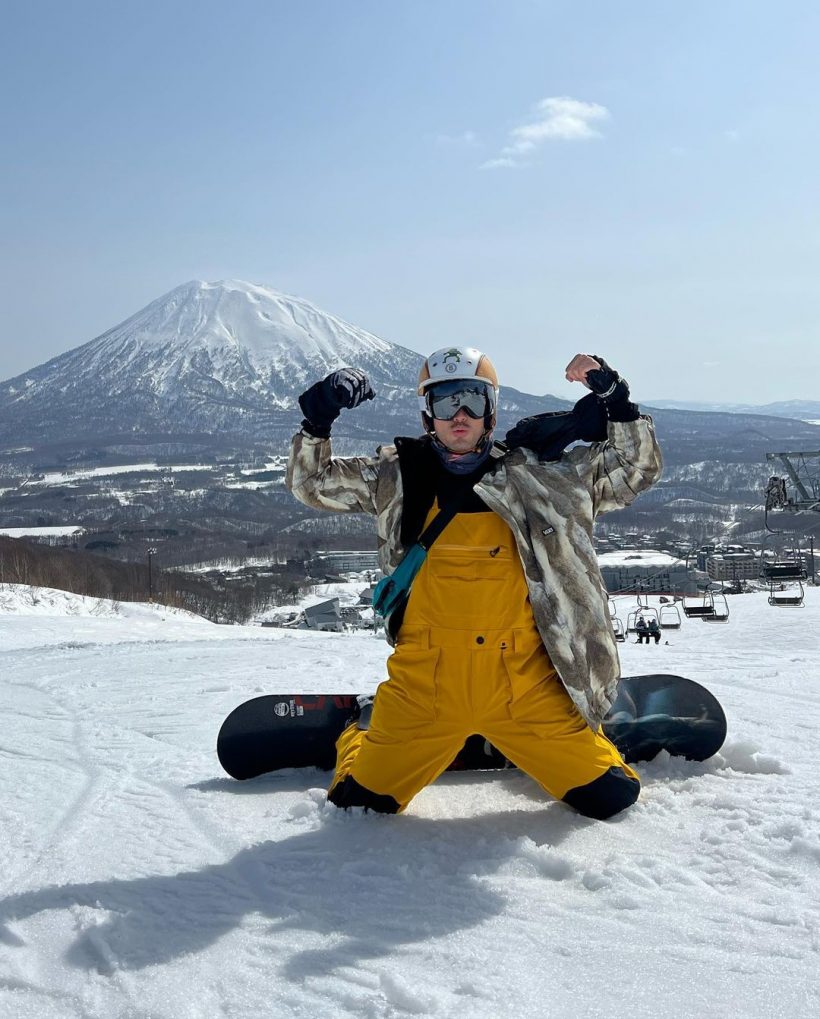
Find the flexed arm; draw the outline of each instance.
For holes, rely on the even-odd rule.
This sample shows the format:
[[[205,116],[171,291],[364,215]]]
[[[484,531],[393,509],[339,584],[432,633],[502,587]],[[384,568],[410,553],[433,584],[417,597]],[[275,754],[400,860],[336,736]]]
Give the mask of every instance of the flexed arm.
[[[313,436],[321,438],[329,438],[332,425],[342,410],[355,408],[365,401],[374,399],[375,394],[364,372],[353,368],[342,368],[330,374],[324,379],[312,386],[299,397],[299,404],[305,416],[302,425],[303,429]]]
[[[641,416],[638,407],[629,400],[630,392],[629,387],[625,380],[599,355],[577,354],[567,366],[565,376],[568,381],[579,381],[593,392],[603,406],[609,420],[622,422],[636,420]]]
[[[301,430],[292,439],[286,483],[288,488],[297,499],[310,507],[338,512],[357,512],[376,513],[375,495],[378,476],[378,459],[366,457],[333,458],[330,440],[331,427],[343,408],[351,409],[376,396],[365,373],[357,369],[341,368],[316,383],[298,398],[304,417]]]
[[[662,468],[662,457],[651,418],[641,414],[636,404],[631,402],[628,383],[599,355],[577,354],[566,368],[566,378],[570,381],[579,381],[593,392],[604,407],[608,420],[606,441],[572,450],[568,456],[582,477],[586,479],[593,497],[595,514],[625,507],[642,491],[647,489],[659,479]]]
[[[637,406],[629,401],[629,389],[627,383],[599,355],[577,354],[566,368],[566,378],[570,381],[580,381],[591,392],[577,402],[571,411],[550,412],[522,419],[505,435],[504,444],[510,449],[525,447],[537,453],[542,461],[559,459],[567,446],[579,440],[585,442],[601,442],[608,438],[608,421],[636,421],[640,416]]]

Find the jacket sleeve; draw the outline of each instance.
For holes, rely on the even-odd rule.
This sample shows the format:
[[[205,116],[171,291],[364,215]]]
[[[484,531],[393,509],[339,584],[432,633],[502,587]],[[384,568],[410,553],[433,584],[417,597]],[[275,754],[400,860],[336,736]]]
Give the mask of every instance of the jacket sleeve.
[[[286,482],[289,491],[301,502],[313,508],[338,512],[358,512],[376,514],[376,492],[379,470],[379,458],[373,457],[333,458],[330,439],[321,439],[299,431],[292,439]]]
[[[609,422],[607,426],[608,436],[606,441],[571,450],[567,456],[586,483],[592,496],[594,515],[623,508],[631,504],[638,494],[650,488],[660,477],[663,465],[661,451],[656,439],[652,419],[646,415],[634,421],[624,422]]]

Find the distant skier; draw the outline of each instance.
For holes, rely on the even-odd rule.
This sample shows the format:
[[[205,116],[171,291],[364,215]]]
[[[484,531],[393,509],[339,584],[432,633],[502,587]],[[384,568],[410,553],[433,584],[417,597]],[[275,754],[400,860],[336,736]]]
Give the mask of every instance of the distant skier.
[[[551,794],[587,816],[605,819],[635,802],[641,788],[638,777],[599,728],[615,692],[620,670],[606,596],[591,537],[596,514],[625,506],[659,477],[662,463],[652,424],[629,399],[628,384],[600,358],[578,353],[567,366],[566,377],[593,390],[570,414],[538,416],[519,423],[507,436],[506,446],[493,443],[499,387],[496,372],[488,357],[474,348],[452,347],[432,353],[422,365],[417,391],[426,435],[381,446],[374,457],[333,458],[329,440],[331,427],[342,408],[353,408],[375,396],[365,375],[354,369],[340,369],[299,397],[305,420],[293,439],[288,474],[288,488],[305,505],[338,512],[365,512],[377,516],[380,564],[391,575],[442,506],[458,509],[421,564],[403,609],[392,612],[387,630],[395,649],[387,664],[389,679],[378,687],[368,729],[350,724],[337,741],[337,767],[328,796],[339,807],[361,806],[388,813],[400,811],[446,768],[470,734],[481,734]],[[562,455],[563,447],[575,438],[597,440]]]
[[[635,626],[635,631],[637,635],[637,639],[636,643],[645,643],[649,644],[649,627],[646,620],[642,615],[637,620]]]

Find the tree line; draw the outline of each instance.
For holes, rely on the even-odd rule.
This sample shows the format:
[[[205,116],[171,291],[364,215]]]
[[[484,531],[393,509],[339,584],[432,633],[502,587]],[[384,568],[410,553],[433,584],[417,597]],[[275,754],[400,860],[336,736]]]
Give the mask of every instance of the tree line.
[[[43,546],[34,542],[0,535],[0,583],[52,588],[80,595],[117,601],[140,602],[151,601],[187,610],[219,623],[244,623],[272,604],[295,601],[304,585],[299,578],[284,569],[279,573],[256,576],[209,578],[181,572],[160,570],[153,562],[150,572],[147,564],[116,560],[86,552]]]

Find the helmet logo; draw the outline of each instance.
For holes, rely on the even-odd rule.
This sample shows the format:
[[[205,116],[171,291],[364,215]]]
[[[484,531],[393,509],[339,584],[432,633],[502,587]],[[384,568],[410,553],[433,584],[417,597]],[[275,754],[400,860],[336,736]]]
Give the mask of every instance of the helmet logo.
[[[458,366],[461,360],[461,351],[456,348],[451,348],[443,352],[442,363],[445,372],[453,374],[458,370]]]

